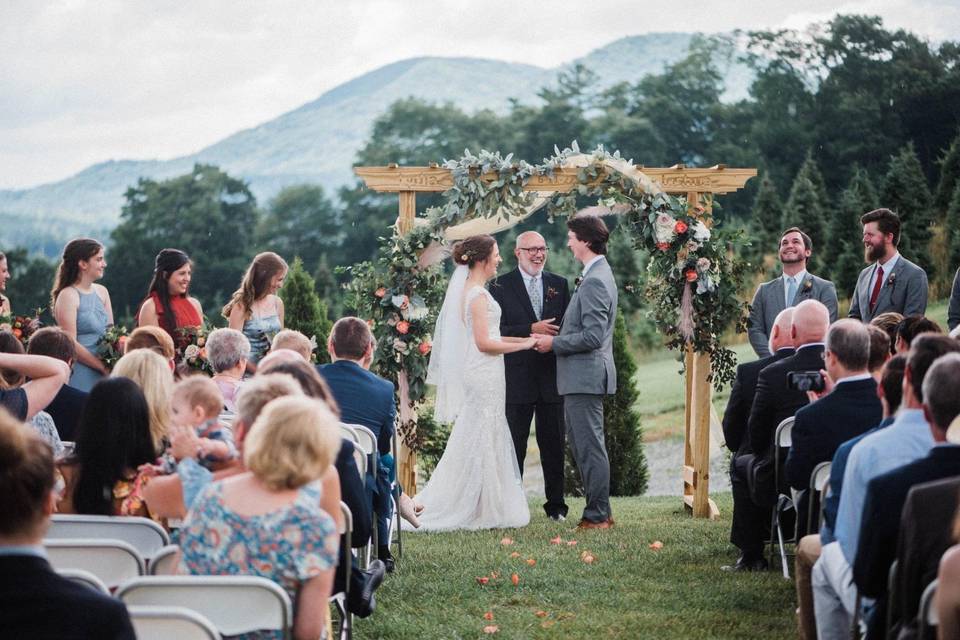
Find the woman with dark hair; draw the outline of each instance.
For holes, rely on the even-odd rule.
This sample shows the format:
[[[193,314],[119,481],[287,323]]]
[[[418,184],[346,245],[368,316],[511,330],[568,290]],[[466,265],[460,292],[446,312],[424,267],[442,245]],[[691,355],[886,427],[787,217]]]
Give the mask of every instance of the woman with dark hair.
[[[150,516],[142,499],[142,490],[150,475],[138,471],[141,465],[154,462],[156,458],[151,432],[147,400],[137,384],[128,378],[112,377],[98,382],[90,392],[79,426],[74,454],[60,468],[66,482],[66,489],[58,507],[59,512],[98,515]]]
[[[250,342],[251,350],[248,360],[248,370],[252,372],[256,370],[256,366],[270,348],[272,337],[283,329],[284,311],[283,302],[276,294],[282,285],[288,270],[286,262],[274,252],[264,252],[257,255],[246,271],[239,289],[233,293],[231,300],[222,308],[222,315],[229,320],[229,328],[242,331]]]
[[[57,270],[51,295],[51,305],[56,322],[67,334],[77,342],[76,359],[69,385],[82,391],[88,391],[108,371],[95,352],[97,343],[114,320],[109,293],[103,285],[94,283],[103,276],[106,265],[103,246],[97,240],[82,238],[69,241],[65,247]]]
[[[0,252],[0,315],[11,315],[11,307],[9,299],[3,293],[6,288],[6,284],[10,276],[6,255]]]
[[[138,326],[154,325],[165,329],[177,346],[182,347],[185,339],[177,330],[201,326],[203,321],[203,312],[199,300],[188,295],[188,291],[192,276],[192,263],[188,255],[181,250],[168,248],[160,251],[156,256],[154,273],[145,299],[140,308],[137,318]]]

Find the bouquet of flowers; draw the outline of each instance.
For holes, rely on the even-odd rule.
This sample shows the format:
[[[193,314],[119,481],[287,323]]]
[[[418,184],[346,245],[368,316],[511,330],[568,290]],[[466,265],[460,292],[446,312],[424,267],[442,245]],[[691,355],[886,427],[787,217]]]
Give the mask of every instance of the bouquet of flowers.
[[[128,336],[128,329],[124,326],[110,325],[98,341],[96,345],[96,353],[98,357],[107,369],[112,369],[115,364],[124,354],[125,346]]]
[[[35,312],[33,316],[21,316],[5,314],[0,315],[0,331],[9,331],[26,347],[29,339],[32,334],[42,327],[42,323],[39,318],[43,310],[38,308]]]
[[[201,372],[213,377],[215,372],[207,359],[205,346],[207,337],[212,329],[206,318],[200,326],[192,327],[182,327],[177,329],[177,337],[175,341],[177,366],[185,368],[188,373]]]

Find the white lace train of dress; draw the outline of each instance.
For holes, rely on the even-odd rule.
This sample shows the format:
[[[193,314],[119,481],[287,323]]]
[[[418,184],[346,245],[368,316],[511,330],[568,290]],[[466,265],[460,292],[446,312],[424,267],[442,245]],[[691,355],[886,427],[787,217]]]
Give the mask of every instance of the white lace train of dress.
[[[464,403],[458,414],[443,454],[427,484],[415,499],[426,507],[419,518],[421,525],[420,531],[522,527],[529,523],[530,516],[512,440],[505,414],[505,380],[503,355],[486,355],[478,350],[472,336],[472,323],[468,312],[466,329],[470,337],[464,372]],[[466,309],[479,294],[487,299],[487,320],[490,337],[500,339],[500,306],[483,287],[474,287],[465,293]]]

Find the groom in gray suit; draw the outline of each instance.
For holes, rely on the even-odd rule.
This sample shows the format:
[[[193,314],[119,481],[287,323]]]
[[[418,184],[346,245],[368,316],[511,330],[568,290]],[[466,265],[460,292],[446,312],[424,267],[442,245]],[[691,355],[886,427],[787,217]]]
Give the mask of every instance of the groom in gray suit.
[[[784,271],[780,277],[759,285],[752,301],[748,329],[749,340],[754,350],[761,359],[771,355],[768,344],[772,328],[779,313],[786,308],[795,306],[806,299],[818,300],[827,307],[831,323],[837,320],[838,312],[838,299],[835,286],[832,282],[808,273],[806,269],[808,260],[812,253],[812,241],[808,235],[795,226],[786,230],[781,236],[778,254]]]
[[[924,314],[927,306],[928,288],[927,275],[923,269],[900,255],[897,248],[900,239],[901,223],[898,215],[889,209],[881,208],[864,214],[861,218],[866,261],[872,264],[861,271],[852,299],[849,316],[867,323],[880,314],[887,312],[897,312],[904,316]]]
[[[611,268],[605,257],[609,233],[603,221],[596,216],[575,216],[568,220],[568,246],[576,259],[585,265],[578,286],[565,313],[559,336],[539,335],[536,349],[541,352],[554,351],[557,357],[557,390],[564,400],[564,414],[570,446],[582,478],[586,497],[586,505],[578,528],[606,529],[613,526],[609,498],[609,461],[605,445],[603,397],[616,391],[616,371],[613,357],[612,342],[618,302],[618,292]]]

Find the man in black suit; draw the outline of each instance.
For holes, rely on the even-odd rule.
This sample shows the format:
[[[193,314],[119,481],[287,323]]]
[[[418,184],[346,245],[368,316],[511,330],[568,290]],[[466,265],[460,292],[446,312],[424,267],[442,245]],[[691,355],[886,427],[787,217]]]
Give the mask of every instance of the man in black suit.
[[[47,560],[42,543],[57,501],[57,492],[54,486],[54,461],[51,449],[28,429],[0,408],[0,514],[0,549],[0,627],[3,637],[15,638],[135,639],[135,634],[123,603],[58,575]]]
[[[54,422],[61,440],[73,442],[76,438],[76,428],[88,395],[88,393],[65,384],[50,403],[44,410],[50,415]],[[75,356],[75,341],[59,327],[45,327],[36,331],[30,338],[26,352],[35,355],[43,355],[59,359],[72,367]]]
[[[739,365],[722,422],[725,444],[733,454],[730,466],[731,488],[734,498],[731,533],[731,542],[738,546],[743,537],[741,533],[761,522],[769,522],[769,509],[755,504],[751,498],[746,476],[746,471],[752,458],[747,437],[747,425],[756,390],[757,381],[761,370],[773,363],[793,355],[794,351],[791,331],[793,308],[789,307],[781,311],[776,317],[770,332],[769,349],[772,355],[750,362]],[[742,562],[730,567],[739,570],[748,570]]]
[[[870,335],[865,325],[856,320],[845,319],[832,324],[827,335],[824,356],[826,372],[835,385],[832,390],[796,412],[792,436],[792,443],[785,466],[786,478],[791,487],[800,491],[808,489],[811,474],[815,466],[822,462],[831,461],[836,450],[842,443],[876,426],[882,419],[883,409],[877,393],[877,383],[868,370],[870,350]],[[798,514],[806,513],[803,505],[799,505]]]
[[[853,565],[853,576],[860,593],[868,597],[882,599],[886,594],[889,568],[896,556],[902,508],[908,492],[914,485],[960,475],[960,447],[946,442],[946,431],[960,412],[960,353],[950,353],[937,359],[928,371],[923,381],[923,408],[935,445],[926,456],[873,478],[868,485],[860,528],[859,541]],[[878,621],[883,621],[886,615],[881,615]]]
[[[805,392],[789,389],[787,382],[787,374],[794,371],[819,371],[822,366],[823,343],[829,324],[829,312],[823,304],[814,300],[806,300],[795,306],[791,323],[791,335],[796,351],[793,355],[772,363],[760,371],[748,422],[746,442],[741,446],[742,453],[736,457],[732,476],[741,488],[735,495],[735,513],[739,501],[742,517],[735,520],[731,533],[731,540],[742,552],[735,564],[723,569],[739,571],[762,570],[768,566],[762,552],[764,539],[769,532],[770,513],[776,493],[776,480],[771,477],[768,481],[772,486],[759,486],[751,476],[759,463],[771,464],[772,444],[776,428],[784,418],[793,416],[796,410],[809,402]],[[759,509],[746,508],[745,499],[752,496]],[[752,481],[749,493],[741,489]]]
[[[565,519],[568,508],[564,500],[564,435],[563,402],[557,391],[556,370],[556,357],[553,352],[542,353],[529,350],[505,355],[506,390],[506,417],[512,434],[519,467],[522,475],[532,418],[536,415],[536,436],[544,476],[546,500],[544,510],[551,519],[561,521]],[[496,279],[489,290],[501,308],[500,332],[502,336],[527,337],[534,333],[556,336],[570,299],[568,283],[565,278],[544,270],[547,254],[545,239],[538,233],[528,230],[517,237],[515,252],[518,268]]]

